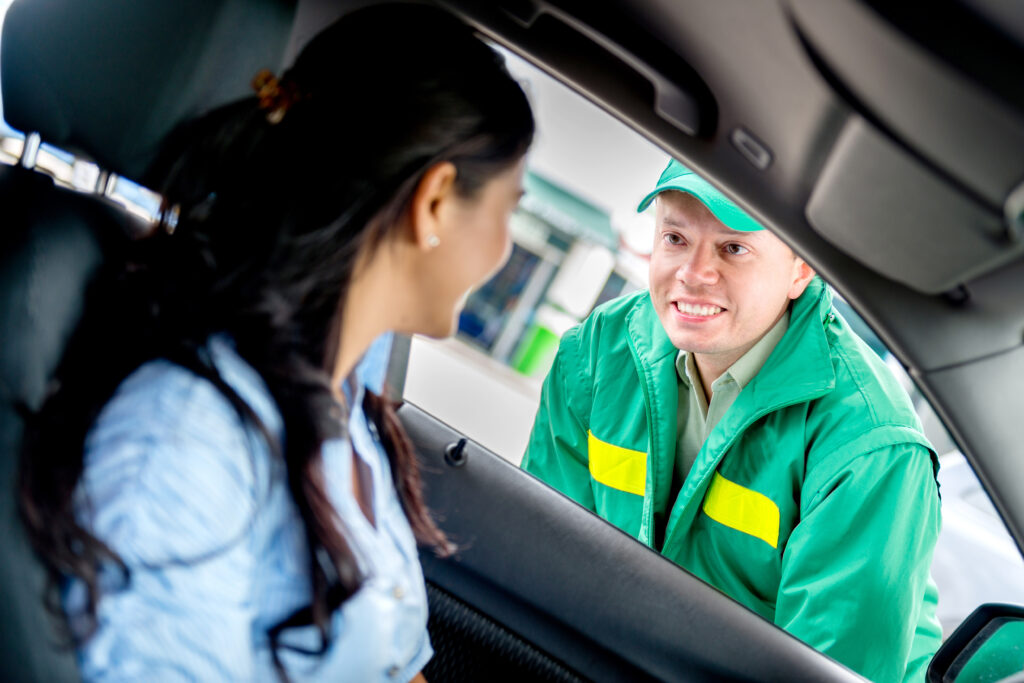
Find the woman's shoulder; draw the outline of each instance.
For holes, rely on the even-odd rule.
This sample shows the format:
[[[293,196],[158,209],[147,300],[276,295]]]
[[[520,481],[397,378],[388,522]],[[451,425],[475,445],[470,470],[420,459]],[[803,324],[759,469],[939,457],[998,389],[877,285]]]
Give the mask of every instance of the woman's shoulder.
[[[239,356],[227,337],[211,337],[207,347],[216,374],[247,410],[240,410],[230,396],[210,379],[162,357],[145,362],[123,380],[100,413],[87,438],[85,450],[90,451],[93,442],[121,438],[150,439],[164,437],[177,442],[196,440],[208,443],[207,451],[215,444],[224,448],[249,437],[257,424],[245,416],[250,410],[265,430],[276,439],[282,438],[282,419],[271,394],[259,374]]]
[[[144,363],[123,380],[101,414],[125,410],[145,416],[151,412],[157,419],[155,423],[166,427],[174,424],[167,421],[167,404],[173,404],[178,421],[201,418],[207,414],[211,420],[236,422],[238,411],[227,396],[210,380],[183,366],[161,357]],[[211,336],[205,350],[218,376],[257,417],[271,434],[280,436],[283,422],[272,395],[260,374],[239,355],[230,337],[224,334]]]
[[[268,488],[274,466],[268,441],[213,382],[165,359],[146,362],[125,379],[101,412],[86,438],[83,475],[76,497],[76,511],[94,532],[127,562],[158,562],[202,555],[235,540],[250,524]],[[222,378],[257,415],[273,437],[279,436],[280,418],[257,374],[229,350],[212,345],[211,354]]]

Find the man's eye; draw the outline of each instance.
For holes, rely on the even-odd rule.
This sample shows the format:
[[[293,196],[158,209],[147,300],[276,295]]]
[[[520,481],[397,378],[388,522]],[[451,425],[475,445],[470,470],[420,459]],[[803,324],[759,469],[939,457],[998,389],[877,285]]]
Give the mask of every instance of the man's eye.
[[[668,244],[673,245],[677,245],[682,244],[682,239],[679,235],[672,233],[664,233],[664,241]]]
[[[733,255],[740,255],[744,254],[748,252],[747,248],[743,246],[738,244],[730,243],[725,246],[725,250],[728,254]]]

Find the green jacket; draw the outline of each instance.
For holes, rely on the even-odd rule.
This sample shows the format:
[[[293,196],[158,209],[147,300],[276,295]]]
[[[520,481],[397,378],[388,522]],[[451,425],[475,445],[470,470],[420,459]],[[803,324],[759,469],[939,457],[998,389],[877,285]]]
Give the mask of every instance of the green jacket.
[[[936,616],[937,592],[928,572],[940,525],[940,506],[935,476],[938,466],[908,397],[883,362],[854,334],[833,308],[829,288],[817,277],[791,306],[789,329],[755,378],[748,384],[709,435],[675,500],[669,500],[677,435],[677,351],[662,328],[646,291],[609,302],[564,336],[544,390],[523,467],[752,610],[873,681],[922,680],[929,661],[942,640]]]

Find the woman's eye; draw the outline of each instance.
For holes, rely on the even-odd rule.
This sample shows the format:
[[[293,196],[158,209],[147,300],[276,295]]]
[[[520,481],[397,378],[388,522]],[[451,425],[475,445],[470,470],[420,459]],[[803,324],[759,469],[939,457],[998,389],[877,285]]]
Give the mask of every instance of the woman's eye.
[[[677,245],[682,244],[682,239],[679,235],[672,233],[665,233],[663,237],[664,241],[668,244],[673,245]]]
[[[725,250],[728,254],[733,255],[741,255],[747,253],[748,249],[741,245],[732,243],[725,246]]]

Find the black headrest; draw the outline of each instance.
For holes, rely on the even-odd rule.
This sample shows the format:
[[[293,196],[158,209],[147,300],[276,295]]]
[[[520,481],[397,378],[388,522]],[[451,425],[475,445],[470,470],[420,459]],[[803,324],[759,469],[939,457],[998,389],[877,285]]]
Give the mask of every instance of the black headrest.
[[[90,157],[105,169],[138,180],[157,150],[161,140],[176,124],[213,107],[251,93],[249,81],[260,68],[279,70],[294,18],[296,0],[176,0],[156,2],[122,0],[14,0],[4,21],[0,58],[5,120],[17,130],[40,133],[44,142]]]

